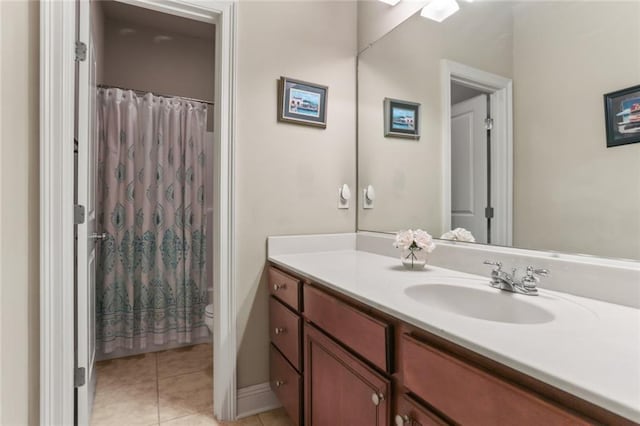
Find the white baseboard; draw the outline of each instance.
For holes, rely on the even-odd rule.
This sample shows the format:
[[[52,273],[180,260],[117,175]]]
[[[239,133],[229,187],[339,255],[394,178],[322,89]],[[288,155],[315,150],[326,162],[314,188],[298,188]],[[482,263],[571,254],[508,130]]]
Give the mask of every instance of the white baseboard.
[[[241,418],[277,408],[281,406],[275,394],[271,389],[269,381],[257,385],[249,386],[238,389],[237,394],[237,419]]]

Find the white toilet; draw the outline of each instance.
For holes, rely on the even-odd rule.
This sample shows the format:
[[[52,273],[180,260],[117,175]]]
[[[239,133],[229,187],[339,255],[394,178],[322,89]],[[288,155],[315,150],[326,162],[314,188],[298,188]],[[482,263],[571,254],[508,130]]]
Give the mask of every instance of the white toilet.
[[[204,320],[206,325],[211,333],[213,333],[213,308],[214,308],[213,304],[210,304],[206,306],[205,311],[205,318]]]

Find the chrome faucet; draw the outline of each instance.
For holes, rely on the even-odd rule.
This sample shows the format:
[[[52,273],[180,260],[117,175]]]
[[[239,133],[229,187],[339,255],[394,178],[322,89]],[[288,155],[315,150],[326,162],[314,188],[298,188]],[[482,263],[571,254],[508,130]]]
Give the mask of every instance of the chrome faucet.
[[[536,269],[531,266],[527,267],[525,275],[519,281],[516,279],[517,269],[514,267],[511,273],[502,270],[502,263],[497,261],[485,261],[484,264],[496,266],[491,272],[491,278],[490,285],[495,288],[516,293],[534,296],[538,295],[537,286],[540,280],[537,276],[545,276],[549,275],[549,271],[545,269]]]

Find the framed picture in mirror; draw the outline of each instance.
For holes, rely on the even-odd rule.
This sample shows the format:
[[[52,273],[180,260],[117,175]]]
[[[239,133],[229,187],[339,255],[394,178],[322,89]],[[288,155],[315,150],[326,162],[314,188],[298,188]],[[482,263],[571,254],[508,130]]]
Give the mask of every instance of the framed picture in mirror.
[[[418,103],[388,98],[384,98],[384,111],[385,137],[395,137],[412,139],[417,140],[420,138],[420,104]]]
[[[640,142],[640,85],[610,93],[604,95],[605,105],[605,116],[607,140],[607,147],[612,147]]]
[[[278,81],[278,121],[315,127],[326,128],[327,99],[328,87],[322,85],[306,82],[285,77],[281,77]]]

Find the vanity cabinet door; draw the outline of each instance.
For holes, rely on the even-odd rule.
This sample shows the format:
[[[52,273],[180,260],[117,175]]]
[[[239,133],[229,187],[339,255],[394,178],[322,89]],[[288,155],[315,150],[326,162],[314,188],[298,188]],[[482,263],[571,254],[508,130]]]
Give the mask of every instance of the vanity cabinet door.
[[[328,337],[308,323],[304,324],[305,357],[305,426],[385,426],[389,424],[390,416],[390,381],[374,371],[349,353]]]

